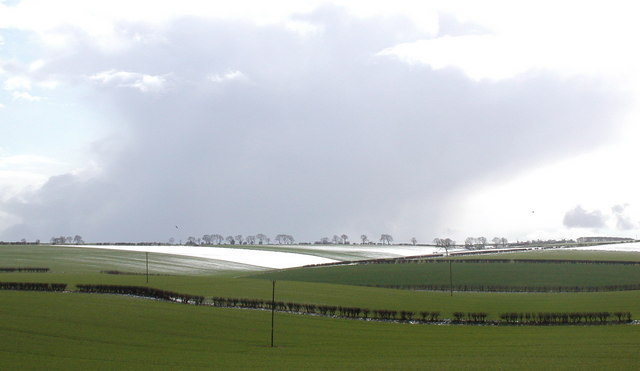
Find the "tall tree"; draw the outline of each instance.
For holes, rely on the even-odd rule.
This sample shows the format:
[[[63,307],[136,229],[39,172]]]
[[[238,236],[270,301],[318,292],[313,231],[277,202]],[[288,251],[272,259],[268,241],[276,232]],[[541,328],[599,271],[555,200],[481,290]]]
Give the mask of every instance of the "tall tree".
[[[393,240],[392,236],[388,234],[382,234],[380,238],[380,241],[384,244],[390,245]]]
[[[475,245],[476,239],[472,237],[467,237],[465,240],[465,248],[468,249],[473,249],[474,245]]]
[[[364,234],[363,233],[360,237],[361,241],[362,239],[362,244],[364,244],[368,241],[368,237]]]
[[[205,244],[211,244],[212,238],[212,237],[213,236],[206,234],[202,236],[202,240],[204,243]]]
[[[341,237],[341,242],[344,244],[348,244],[348,236],[345,234],[343,234],[339,237]]]
[[[211,237],[212,243],[215,244],[220,244],[224,241],[224,237],[222,235],[218,234],[212,234]]]
[[[260,233],[256,235],[256,239],[257,238],[259,244],[261,245],[267,240],[267,236],[264,234]]]

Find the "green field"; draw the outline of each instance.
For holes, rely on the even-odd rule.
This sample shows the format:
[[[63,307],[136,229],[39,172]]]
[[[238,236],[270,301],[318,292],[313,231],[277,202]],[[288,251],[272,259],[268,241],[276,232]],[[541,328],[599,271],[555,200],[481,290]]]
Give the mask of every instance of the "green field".
[[[592,264],[526,263],[468,263],[454,262],[451,267],[451,275],[455,286],[465,285],[471,288],[495,285],[517,287],[572,287],[576,286],[589,287],[602,287],[612,285],[621,285],[640,284],[640,265]],[[276,280],[282,280],[390,287],[419,287],[423,285],[437,285],[448,286],[450,282],[450,267],[448,263],[431,261],[399,264],[368,264],[346,265],[291,269],[254,275],[253,277]]]
[[[639,359],[640,327],[634,325],[523,327],[417,325],[348,320],[277,313],[276,349],[269,349],[270,312],[195,306],[116,296],[69,293],[43,293],[0,291],[0,353],[0,369],[111,369],[118,368],[139,369],[202,368],[245,369],[250,367],[261,369],[426,369],[537,369],[545,367],[556,369],[636,369]],[[493,320],[502,312],[631,311],[637,318],[640,314],[640,291],[585,293],[457,293],[413,291],[331,283],[289,281],[279,278],[276,285],[276,300],[303,303],[414,311],[439,310],[446,319],[455,311],[483,311]],[[141,273],[145,271],[144,253],[52,247],[0,247],[1,267],[36,266],[52,268],[50,273],[0,273],[0,282],[61,282],[72,286],[82,283],[135,285],[146,286],[145,275],[107,275],[99,271],[110,269]],[[213,263],[209,272],[198,265],[193,274],[184,274],[191,260],[182,256],[184,267],[173,269],[174,256],[150,254],[150,271],[159,275],[149,276],[149,287],[198,295],[271,299],[271,277],[245,278],[260,272],[219,270]],[[448,267],[447,263],[415,265]],[[289,273],[293,271],[273,272],[268,275]],[[311,268],[315,272],[325,268]]]
[[[275,349],[270,348],[270,312],[235,310],[159,302],[107,295],[0,292],[0,310],[3,320],[0,326],[0,368],[5,369],[378,369],[580,369],[636,369],[640,358],[640,327],[627,325],[615,326],[519,327],[414,325],[344,320],[276,313]]]

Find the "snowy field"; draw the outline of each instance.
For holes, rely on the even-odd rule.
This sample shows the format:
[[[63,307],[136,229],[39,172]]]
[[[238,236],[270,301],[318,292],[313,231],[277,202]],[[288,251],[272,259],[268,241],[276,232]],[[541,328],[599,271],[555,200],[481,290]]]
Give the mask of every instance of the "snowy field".
[[[366,245],[264,245],[264,250],[258,249],[219,247],[191,246],[136,246],[102,245],[69,245],[69,247],[78,247],[99,249],[144,252],[190,257],[209,260],[210,264],[200,261],[200,265],[205,264],[207,269],[232,270],[263,269],[281,269],[299,267],[307,265],[330,263],[341,261],[404,257],[443,253],[444,249],[428,246],[396,246]],[[612,244],[584,247],[567,248],[566,250],[640,252],[640,242],[634,243]],[[449,249],[450,253],[462,252],[467,250],[459,249]],[[493,252],[500,252],[502,249],[487,249]],[[175,267],[183,270],[188,267]]]
[[[337,262],[335,260],[317,256],[286,252],[280,252],[259,250],[239,249],[216,247],[192,246],[132,246],[98,245],[67,245],[70,247],[76,247],[115,250],[133,251],[194,257],[228,262],[233,263],[267,268],[280,269],[296,267],[313,264],[319,264]],[[236,264],[230,264],[224,268],[233,269]]]
[[[623,243],[600,245],[594,246],[580,247],[570,248],[571,250],[596,251],[608,251],[631,252],[640,252],[640,242],[635,242],[631,243]]]

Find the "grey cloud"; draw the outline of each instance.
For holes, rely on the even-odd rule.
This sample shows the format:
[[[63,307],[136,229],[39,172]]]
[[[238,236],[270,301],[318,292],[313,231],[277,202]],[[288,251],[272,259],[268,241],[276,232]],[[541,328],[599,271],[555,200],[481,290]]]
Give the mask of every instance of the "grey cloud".
[[[626,204],[624,205],[616,205],[612,207],[612,211],[616,220],[616,228],[619,230],[631,230],[636,228],[636,224],[633,222],[629,216],[625,214],[625,209],[629,206]]]
[[[325,32],[305,39],[276,26],[257,27],[246,24],[185,19],[173,23],[159,44],[147,44],[123,54],[106,56],[88,47],[46,66],[57,74],[90,76],[111,70],[170,77],[171,83],[159,94],[144,94],[134,89],[96,89],[86,105],[108,106],[127,139],[120,152],[99,158],[104,174],[89,181],[70,175],[53,179],[29,201],[4,204],[2,208],[26,221],[1,236],[7,239],[35,235],[41,239],[62,233],[80,233],[88,240],[164,240],[208,233],[290,233],[302,241],[345,232],[350,235],[392,233],[397,241],[415,236],[420,240],[432,240],[436,221],[447,211],[442,200],[467,183],[489,175],[512,172],[603,143],[612,128],[609,120],[621,107],[619,100],[596,81],[557,79],[553,74],[540,72],[501,82],[473,82],[455,69],[434,70],[408,66],[393,60],[373,57],[381,49],[422,36],[401,21],[355,20],[336,9],[325,9],[306,18],[324,25]],[[207,77],[239,70],[248,81],[216,84]],[[185,236],[174,236],[176,223]]]
[[[605,227],[607,218],[601,211],[597,210],[592,211],[588,211],[584,209],[578,205],[575,209],[570,210],[565,214],[563,222],[564,225],[569,228],[590,228],[594,229],[601,228]]]

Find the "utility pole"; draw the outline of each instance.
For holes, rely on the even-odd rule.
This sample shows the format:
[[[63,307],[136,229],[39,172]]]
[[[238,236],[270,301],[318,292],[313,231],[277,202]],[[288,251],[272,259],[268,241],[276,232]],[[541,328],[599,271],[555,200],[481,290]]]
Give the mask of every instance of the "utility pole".
[[[271,346],[273,349],[274,345],[274,324],[275,304],[275,280],[273,280],[272,283],[272,301],[271,330]]]
[[[450,282],[450,296],[453,296],[452,279],[452,261],[453,260],[449,259],[449,264]]]
[[[146,260],[146,282],[148,285],[149,281],[149,267],[148,256],[148,252],[145,252]]]

